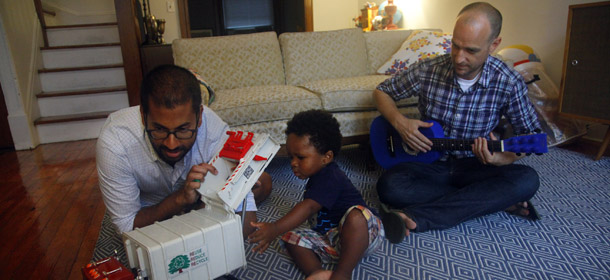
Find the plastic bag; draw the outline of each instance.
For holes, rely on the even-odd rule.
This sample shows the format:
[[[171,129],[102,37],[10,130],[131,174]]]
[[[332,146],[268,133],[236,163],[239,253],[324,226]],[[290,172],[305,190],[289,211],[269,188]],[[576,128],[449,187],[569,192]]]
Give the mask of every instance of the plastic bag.
[[[559,89],[551,80],[544,70],[543,65],[530,47],[521,45],[507,47],[499,51],[497,55],[502,60],[508,65],[518,71],[522,76],[528,87],[528,95],[537,113],[539,122],[544,133],[547,133],[547,144],[549,147],[562,144],[587,133],[586,127],[584,123],[573,119],[559,118],[558,114],[559,98]]]

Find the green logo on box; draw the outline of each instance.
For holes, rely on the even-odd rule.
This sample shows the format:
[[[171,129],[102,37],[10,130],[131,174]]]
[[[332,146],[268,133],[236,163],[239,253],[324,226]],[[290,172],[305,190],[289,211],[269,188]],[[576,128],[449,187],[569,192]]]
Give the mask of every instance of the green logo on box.
[[[177,272],[182,273],[184,269],[189,268],[190,264],[189,262],[189,258],[185,255],[179,255],[174,258],[171,261],[169,265],[169,274],[173,274]]]
[[[168,269],[169,276],[172,278],[176,277],[181,274],[193,269],[195,269],[199,266],[206,264],[209,260],[208,255],[207,246],[203,246],[205,247],[195,249],[189,252],[185,252],[172,258],[170,255],[171,260],[168,258],[166,263],[169,262]]]

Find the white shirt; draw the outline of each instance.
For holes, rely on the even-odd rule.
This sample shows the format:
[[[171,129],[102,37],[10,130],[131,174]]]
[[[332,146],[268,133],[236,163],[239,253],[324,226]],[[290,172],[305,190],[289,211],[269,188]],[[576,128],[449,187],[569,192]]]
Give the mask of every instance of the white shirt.
[[[477,82],[481,75],[481,72],[479,72],[476,77],[471,80],[467,80],[456,76],[458,84],[463,92],[468,92],[469,89]]]
[[[222,147],[227,138],[228,125],[223,121],[210,109],[204,106],[202,117],[202,125],[198,128],[196,141],[191,149],[181,161],[175,163],[174,168],[159,158],[151,145],[142,122],[139,105],[117,111],[109,115],[103,127],[97,142],[96,161],[100,187],[106,207],[114,224],[120,232],[133,230],[133,223],[136,215],[141,208],[158,204],[169,195],[182,187],[188,173],[192,166],[204,162],[208,163]],[[248,197],[247,211],[257,211],[251,191]]]

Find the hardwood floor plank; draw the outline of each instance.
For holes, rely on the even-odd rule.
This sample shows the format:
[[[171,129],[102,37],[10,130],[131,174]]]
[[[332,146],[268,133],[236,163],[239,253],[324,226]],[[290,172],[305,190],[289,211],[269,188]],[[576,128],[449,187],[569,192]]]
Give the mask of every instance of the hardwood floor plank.
[[[42,145],[41,149],[37,151],[34,163],[37,165],[37,175],[43,180],[42,187],[36,190],[36,194],[28,202],[34,205],[28,213],[23,213],[26,209],[22,209],[20,213],[16,213],[17,217],[25,218],[26,224],[12,219],[8,220],[9,224],[16,224],[13,239],[17,240],[13,246],[11,257],[8,261],[9,267],[15,267],[23,273],[18,277],[27,277],[31,267],[38,267],[37,271],[48,273],[52,268],[53,259],[48,256],[53,254],[48,249],[51,242],[56,238],[56,234],[72,200],[64,199],[77,184],[67,185],[71,181],[61,178],[66,177],[78,178],[78,175],[89,176],[82,173],[82,163],[78,162],[81,167],[69,163],[82,157],[90,157],[90,170],[94,169],[95,161],[90,152],[91,145],[84,145],[77,143],[70,145]],[[28,253],[32,251],[35,255]]]
[[[94,192],[93,201],[97,201],[97,205],[96,210],[91,220],[91,223],[83,239],[75,262],[67,279],[73,280],[82,279],[81,269],[92,260],[93,254],[97,240],[100,231],[103,218],[106,211],[106,208],[102,200],[101,193],[99,190],[97,183],[97,176],[95,182],[96,191]]]
[[[76,221],[72,218],[80,213],[70,213],[69,210],[76,202],[79,195],[83,190],[78,188],[79,182],[85,180],[91,173],[95,166],[94,159],[90,164],[84,165],[78,163],[79,155],[88,151],[81,151],[81,153],[77,153],[66,159],[65,164],[61,165],[65,172],[59,176],[52,188],[60,187],[59,193],[53,192],[53,197],[47,201],[48,205],[40,213],[39,219],[44,227],[43,231],[39,237],[39,245],[46,253],[38,260],[27,258],[18,265],[24,270],[28,267],[37,267],[39,263],[45,264],[41,267],[47,268],[48,272],[42,269],[37,270],[31,275],[32,279],[36,279],[43,278],[49,275],[57,262],[67,238],[71,238],[71,232],[75,222]],[[51,205],[57,205],[52,208]]]
[[[3,249],[0,253],[0,271],[3,271],[2,266],[13,268],[10,264],[12,260],[19,259],[18,256],[24,251],[30,251],[26,249],[31,243],[24,243],[23,240],[29,238],[34,242],[37,234],[40,230],[32,227],[37,224],[37,217],[30,212],[35,207],[33,201],[26,194],[17,204],[18,206],[9,210],[7,215],[3,215],[0,221],[8,230],[3,230],[0,234],[0,241]],[[37,175],[40,156],[44,151],[44,147],[28,152],[24,151],[15,153],[17,159],[11,163],[20,169],[21,183],[17,185],[6,185],[2,184],[2,189],[11,188],[16,188],[26,193],[29,184],[42,184]]]
[[[87,181],[84,181],[81,190],[82,190],[68,211],[58,233],[59,236],[65,236],[63,242],[56,243],[61,249],[58,256],[55,260],[55,266],[51,274],[53,276],[69,275],[72,267],[75,263],[82,241],[91,223],[91,217],[95,211],[96,203],[90,200],[95,189],[90,186],[85,186]],[[96,172],[94,164],[86,178],[91,178],[93,173]]]

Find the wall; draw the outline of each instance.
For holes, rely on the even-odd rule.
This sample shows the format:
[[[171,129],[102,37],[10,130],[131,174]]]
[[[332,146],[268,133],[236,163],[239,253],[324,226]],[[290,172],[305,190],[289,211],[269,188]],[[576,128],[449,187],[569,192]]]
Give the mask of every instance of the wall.
[[[37,71],[41,64],[39,48],[43,45],[41,31],[33,1],[13,0],[2,0],[0,4],[0,78],[8,112],[8,119],[15,148],[19,150],[35,147],[38,143],[36,131],[33,125],[33,120],[39,116],[38,108],[35,99],[35,94],[40,92],[40,84]]]
[[[569,5],[601,1],[589,0],[539,0],[535,1],[523,0],[487,0],[502,12],[504,19],[503,29],[501,35],[503,40],[498,50],[509,45],[524,44],[531,46],[541,58],[547,73],[555,84],[559,86],[562,72],[568,9]],[[393,2],[400,7],[403,15],[399,24],[402,28],[439,28],[447,32],[452,32],[455,18],[460,9],[467,4],[474,1],[468,0],[397,0]],[[334,30],[354,27],[353,18],[357,17],[367,1],[361,0],[313,0],[313,17],[314,31]],[[167,12],[167,0],[149,0],[153,15],[166,20],[166,30],[163,38],[169,43],[175,39],[180,38],[180,30],[178,12]],[[369,1],[381,4],[381,0]],[[176,0],[169,0],[176,5]],[[69,1],[67,0],[52,0],[56,1]]]
[[[330,1],[326,0],[313,0],[312,4],[313,8],[313,31],[322,31],[342,29],[356,27],[352,19],[358,16],[359,9],[361,9],[356,0],[334,0]]]
[[[359,14],[359,6],[357,0],[334,0],[330,1],[324,0],[313,0],[313,17],[314,31],[320,31],[341,29],[354,27],[354,22],[351,20]],[[178,12],[167,12],[167,1],[171,1],[177,5],[176,0],[149,0],[152,14],[157,18],[162,18],[166,20],[166,26],[164,36],[166,42],[170,43],[175,39],[181,38]]]
[[[529,45],[540,57],[547,73],[555,84],[559,87],[562,73],[568,10],[568,5],[596,2],[601,1],[589,0],[538,0],[534,1],[526,0],[487,0],[503,14],[503,28],[501,34],[502,42],[497,51],[509,45],[522,44]],[[402,11],[401,27],[409,29],[418,28],[439,28],[446,32],[452,32],[455,18],[462,7],[474,1],[470,0],[395,0],[394,2]],[[367,1],[358,0],[358,8],[363,7]],[[373,2],[380,4],[384,2],[379,0]]]
[[[165,31],[163,37],[166,43],[171,43],[174,39],[178,39],[181,37],[179,16],[178,12],[177,1],[175,0],[148,0],[150,4],[150,10],[152,14],[158,19],[165,19],[166,22],[165,27]],[[174,7],[173,12],[168,12],[168,1]]]

